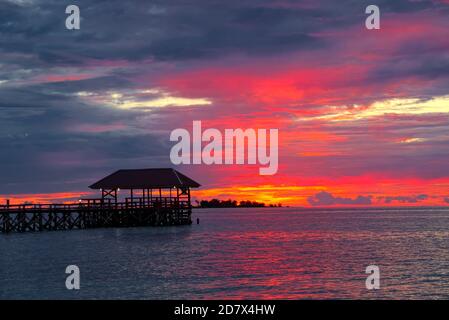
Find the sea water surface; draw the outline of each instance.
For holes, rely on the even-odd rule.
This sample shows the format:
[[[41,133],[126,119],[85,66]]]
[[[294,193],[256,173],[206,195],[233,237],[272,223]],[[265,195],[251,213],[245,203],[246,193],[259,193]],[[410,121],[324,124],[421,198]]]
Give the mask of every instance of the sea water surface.
[[[190,226],[168,227],[149,227],[118,229],[98,229],[0,235],[0,298],[5,299],[260,299],[333,299],[337,298],[376,299],[412,299],[449,298],[449,209],[356,209],[346,210],[279,208],[238,208],[234,209],[196,209],[193,214],[194,223]],[[78,265],[81,273],[81,290],[67,290],[65,286],[65,270],[68,265]],[[368,265],[377,265],[380,269],[380,290],[367,290],[365,284],[366,277],[365,270]],[[201,224],[195,224],[198,217]]]

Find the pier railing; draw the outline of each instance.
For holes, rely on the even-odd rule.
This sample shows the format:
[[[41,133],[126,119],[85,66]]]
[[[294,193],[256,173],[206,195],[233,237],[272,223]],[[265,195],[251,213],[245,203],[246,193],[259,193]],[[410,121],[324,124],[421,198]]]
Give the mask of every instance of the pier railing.
[[[0,205],[0,213],[7,212],[23,212],[30,211],[34,212],[39,211],[52,211],[56,210],[61,211],[75,211],[81,209],[133,209],[156,208],[185,208],[189,207],[188,201],[179,201],[175,198],[163,197],[161,198],[146,199],[142,198],[127,198],[122,202],[116,202],[111,199],[83,199],[75,203],[65,203],[57,204],[53,203],[43,204],[18,204]]]

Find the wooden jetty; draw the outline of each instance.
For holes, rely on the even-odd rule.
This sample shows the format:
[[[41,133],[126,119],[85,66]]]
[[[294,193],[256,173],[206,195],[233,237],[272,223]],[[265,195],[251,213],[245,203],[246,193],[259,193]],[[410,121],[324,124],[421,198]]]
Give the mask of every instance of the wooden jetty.
[[[10,205],[9,202],[5,205],[0,206],[0,233],[54,230],[63,230],[112,227],[155,226],[180,225],[191,224],[191,215],[192,211],[190,189],[199,187],[199,184],[176,170],[175,169],[144,169],[120,170],[100,180],[88,187],[101,190],[101,198],[91,199],[80,199],[77,203],[51,204],[28,204]],[[129,190],[127,196],[122,195],[123,190]]]

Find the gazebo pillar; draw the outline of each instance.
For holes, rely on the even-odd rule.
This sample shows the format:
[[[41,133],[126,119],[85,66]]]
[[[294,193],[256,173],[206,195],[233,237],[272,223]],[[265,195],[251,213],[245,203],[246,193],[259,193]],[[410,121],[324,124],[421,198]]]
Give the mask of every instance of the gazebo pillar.
[[[190,209],[191,206],[191,199],[190,188],[187,188],[188,198],[188,205]]]

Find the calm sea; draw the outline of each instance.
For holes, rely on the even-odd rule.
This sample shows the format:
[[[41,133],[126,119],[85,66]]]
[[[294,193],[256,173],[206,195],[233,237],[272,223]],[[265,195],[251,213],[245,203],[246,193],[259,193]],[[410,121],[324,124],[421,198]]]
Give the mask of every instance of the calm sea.
[[[363,299],[384,298],[424,299],[429,298],[449,298],[449,209],[343,210],[319,210],[287,208],[254,209],[214,209],[195,210],[193,216],[195,224],[190,226],[117,229],[105,229],[0,235],[0,298],[15,298],[114,299],[248,299],[359,298]],[[81,290],[71,292],[65,288],[65,267],[74,264],[81,270]],[[365,288],[365,267],[373,264],[379,266],[381,289],[373,291]],[[200,218],[200,224],[196,225],[196,218]]]

